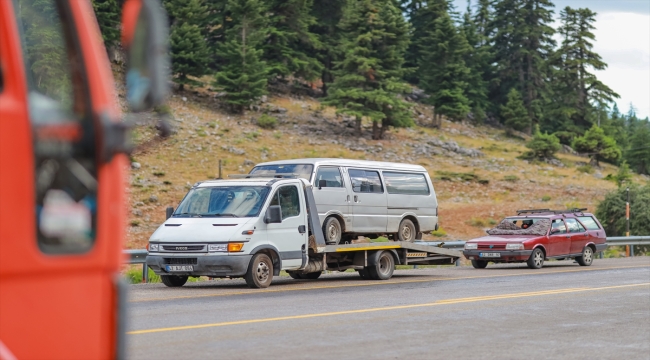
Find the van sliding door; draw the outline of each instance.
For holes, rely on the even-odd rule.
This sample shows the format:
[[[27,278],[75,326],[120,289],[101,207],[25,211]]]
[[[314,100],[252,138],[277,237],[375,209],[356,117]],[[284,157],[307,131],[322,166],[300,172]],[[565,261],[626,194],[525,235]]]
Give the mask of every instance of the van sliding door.
[[[318,208],[320,224],[322,225],[327,216],[333,214],[340,214],[346,221],[345,227],[347,228],[349,224],[346,220],[350,220],[349,213],[349,204],[351,197],[346,189],[342,174],[338,167],[318,167],[314,181],[314,198]]]
[[[365,232],[370,233],[386,232],[387,220],[387,200],[383,185],[378,171],[371,170],[349,169],[348,174],[352,189],[352,198],[350,204],[353,220],[354,232],[361,233]]]

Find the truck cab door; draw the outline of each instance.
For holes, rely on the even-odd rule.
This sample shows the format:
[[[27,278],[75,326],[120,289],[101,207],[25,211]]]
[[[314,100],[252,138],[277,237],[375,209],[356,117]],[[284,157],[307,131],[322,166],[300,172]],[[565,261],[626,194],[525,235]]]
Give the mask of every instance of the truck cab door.
[[[301,267],[303,260],[303,251],[306,247],[308,234],[307,229],[307,217],[305,204],[304,193],[299,188],[297,184],[279,186],[273,194],[270,202],[270,206],[279,205],[282,212],[282,222],[267,224],[268,243],[278,249],[282,265],[282,269],[296,269]]]

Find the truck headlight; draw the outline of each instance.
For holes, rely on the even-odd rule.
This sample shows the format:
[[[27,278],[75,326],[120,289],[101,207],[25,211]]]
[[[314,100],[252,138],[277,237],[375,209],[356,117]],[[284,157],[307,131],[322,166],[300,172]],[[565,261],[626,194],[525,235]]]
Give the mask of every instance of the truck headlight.
[[[149,252],[155,252],[159,251],[159,244],[157,244],[149,243]]]
[[[506,245],[506,250],[522,250],[524,249],[524,245],[521,243],[509,243],[507,244]]]
[[[477,249],[477,245],[479,244],[475,243],[466,243],[464,248],[467,250],[470,250]]]
[[[227,244],[209,244],[208,247],[208,251],[211,252],[226,252],[227,250]]]

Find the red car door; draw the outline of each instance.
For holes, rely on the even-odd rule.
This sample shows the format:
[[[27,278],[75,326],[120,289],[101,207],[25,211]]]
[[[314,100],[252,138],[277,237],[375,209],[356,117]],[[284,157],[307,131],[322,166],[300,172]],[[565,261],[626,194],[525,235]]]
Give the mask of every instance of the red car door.
[[[551,230],[549,234],[548,248],[547,251],[548,251],[547,256],[557,256],[564,255],[569,253],[570,245],[570,236],[568,233],[566,225],[562,219],[553,219],[552,222]]]
[[[567,218],[569,219],[565,219],[570,236],[571,240],[570,251],[571,254],[575,254],[582,253],[583,249],[589,241],[590,239],[589,233],[586,230],[577,220],[572,218]]]

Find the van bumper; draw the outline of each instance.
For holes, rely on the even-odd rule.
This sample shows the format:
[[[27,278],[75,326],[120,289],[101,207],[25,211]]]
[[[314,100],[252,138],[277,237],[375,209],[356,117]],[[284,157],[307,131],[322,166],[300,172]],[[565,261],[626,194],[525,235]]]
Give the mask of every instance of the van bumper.
[[[221,277],[241,277],[246,274],[252,255],[245,255],[225,255],[188,257],[174,257],[159,255],[148,255],[146,258],[146,265],[150,268],[158,275],[179,275],[198,276]],[[168,272],[166,266],[170,265],[166,259],[177,259],[174,265],[178,264],[178,259],[188,259],[187,264],[191,264],[193,271],[183,272],[173,271],[175,272]],[[192,263],[195,258],[197,263]]]

